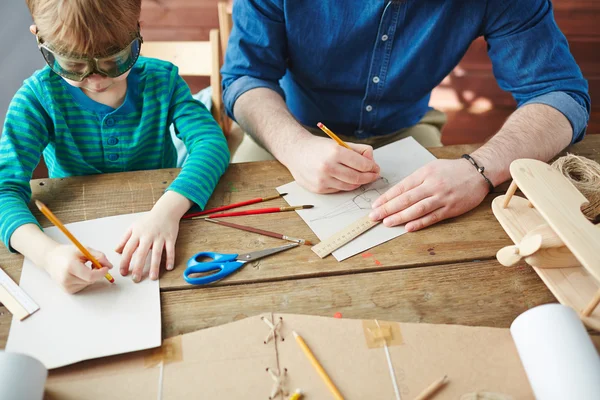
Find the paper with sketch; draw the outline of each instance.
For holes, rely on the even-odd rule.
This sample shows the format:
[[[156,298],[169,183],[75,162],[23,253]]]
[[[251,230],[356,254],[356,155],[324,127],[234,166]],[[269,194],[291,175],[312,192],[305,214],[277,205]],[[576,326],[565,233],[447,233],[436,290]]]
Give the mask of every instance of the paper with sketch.
[[[369,214],[371,210],[371,203],[391,187],[422,166],[436,158],[411,137],[383,146],[374,151],[374,157],[381,169],[379,180],[350,192],[343,192],[332,194],[315,194],[301,187],[295,181],[277,188],[280,193],[289,193],[284,198],[290,205],[311,204],[316,207],[310,209],[296,211],[322,241],[362,217]],[[385,227],[380,224],[332,253],[335,258],[340,261],[406,233],[403,226],[391,228]]]
[[[133,283],[131,276],[122,277],[118,270],[120,255],[113,251],[125,230],[142,214],[130,214],[68,224],[66,226],[81,243],[105,253],[113,266],[111,273],[115,280],[114,285],[104,279],[74,295],[68,294],[44,271],[25,258],[20,281],[20,285],[40,307],[39,311],[23,321],[13,318],[6,347],[7,351],[23,353],[38,359],[49,369],[55,368],[84,360],[156,347],[161,345],[161,318],[159,288],[158,281],[151,281],[147,276],[147,267],[143,281],[137,284]],[[44,229],[46,233],[60,243],[69,243],[67,239],[56,227]]]

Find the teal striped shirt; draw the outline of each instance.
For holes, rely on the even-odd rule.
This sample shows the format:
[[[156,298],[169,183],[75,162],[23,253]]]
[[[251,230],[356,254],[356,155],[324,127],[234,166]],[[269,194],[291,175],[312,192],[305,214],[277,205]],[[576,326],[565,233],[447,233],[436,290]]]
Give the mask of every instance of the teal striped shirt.
[[[160,60],[140,57],[127,78],[127,93],[123,104],[117,109],[98,103],[86,96],[81,90],[70,85],[46,67],[27,79],[14,97],[8,109],[0,142],[0,236],[10,250],[9,240],[16,228],[28,223],[38,223],[27,207],[31,197],[30,178],[43,153],[51,178],[176,167],[177,153],[168,127],[173,124],[177,135],[184,143],[189,154],[178,176],[167,189],[179,193],[203,208],[229,162],[229,152],[223,133],[208,110],[199,102],[193,99],[189,89],[174,65]]]

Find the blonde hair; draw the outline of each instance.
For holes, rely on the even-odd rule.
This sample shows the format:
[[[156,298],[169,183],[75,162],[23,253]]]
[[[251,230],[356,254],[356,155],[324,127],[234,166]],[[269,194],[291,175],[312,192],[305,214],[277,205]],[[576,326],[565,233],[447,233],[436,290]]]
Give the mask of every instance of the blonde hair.
[[[141,11],[141,0],[25,0],[38,30],[39,36],[48,43],[58,52],[69,53],[91,56],[101,56],[108,55],[125,47],[131,42],[138,28],[138,23]]]

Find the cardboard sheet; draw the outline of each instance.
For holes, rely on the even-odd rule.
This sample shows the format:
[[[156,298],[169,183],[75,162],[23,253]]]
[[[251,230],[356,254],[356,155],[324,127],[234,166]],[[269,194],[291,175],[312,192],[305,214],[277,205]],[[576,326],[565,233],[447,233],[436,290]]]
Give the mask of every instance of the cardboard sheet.
[[[13,318],[6,347],[7,351],[23,353],[38,359],[49,369],[55,368],[85,360],[161,346],[161,318],[159,288],[158,281],[151,281],[147,276],[147,267],[142,282],[135,284],[130,276],[122,277],[118,271],[120,256],[114,250],[123,233],[141,214],[129,214],[69,224],[65,225],[82,244],[104,252],[114,267],[111,273],[115,280],[115,284],[102,280],[74,295],[68,294],[44,271],[25,259],[19,285],[40,305],[40,311],[23,321]],[[48,235],[62,243],[70,242],[56,227],[44,230]]]
[[[371,204],[391,187],[421,167],[436,158],[411,137],[383,146],[374,151],[374,158],[381,168],[379,180],[350,192],[343,192],[332,194],[316,194],[310,192],[294,182],[276,188],[281,193],[289,193],[284,198],[290,205],[313,204],[315,208],[296,211],[320,239],[324,240],[355,221],[371,212]],[[332,253],[335,258],[340,261],[406,233],[403,226],[389,228],[380,224]]]
[[[331,398],[330,393],[293,338],[292,331],[299,332],[346,399],[396,399],[385,355],[385,348],[369,346],[362,320],[340,319],[288,314],[263,314],[266,319],[284,318],[276,341],[264,342],[270,328],[258,316],[180,336],[182,357],[172,356],[178,352],[168,351],[158,364],[155,352],[145,351],[86,362],[52,371],[46,385],[46,395],[53,399],[97,399],[154,398],[169,399],[192,398],[215,399],[269,399],[274,383],[266,368],[279,370],[284,374],[283,389],[288,394],[298,388],[302,389],[306,400]],[[502,393],[516,399],[532,399],[533,395],[508,329],[390,322],[395,327],[389,332],[401,332],[402,340],[388,347],[395,370],[396,378],[403,399],[412,399],[431,383],[447,374],[451,382],[436,395],[435,399],[458,399],[467,393],[484,392]],[[288,396],[279,394],[274,399],[287,400]]]

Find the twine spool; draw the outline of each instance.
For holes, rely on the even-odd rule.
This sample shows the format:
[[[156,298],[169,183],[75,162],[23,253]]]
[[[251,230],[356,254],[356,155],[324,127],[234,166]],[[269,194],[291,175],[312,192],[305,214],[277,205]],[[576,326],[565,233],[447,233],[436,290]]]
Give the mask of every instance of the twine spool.
[[[590,203],[582,207],[582,211],[588,219],[596,223],[600,222],[600,165],[594,161],[587,158],[571,154],[561,157],[551,165],[556,168],[585,196]]]

